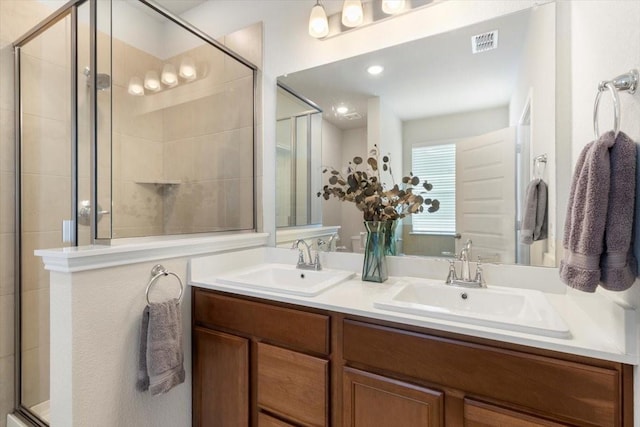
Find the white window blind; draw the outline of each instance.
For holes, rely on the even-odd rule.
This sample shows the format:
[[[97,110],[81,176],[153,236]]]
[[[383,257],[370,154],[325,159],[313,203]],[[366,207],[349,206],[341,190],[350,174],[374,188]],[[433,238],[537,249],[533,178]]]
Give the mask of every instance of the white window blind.
[[[415,144],[412,148],[412,172],[422,180],[426,180],[433,185],[433,189],[424,197],[440,200],[440,209],[434,213],[424,212],[412,215],[412,230],[416,232],[451,234],[455,234],[455,163],[455,143],[427,146]]]

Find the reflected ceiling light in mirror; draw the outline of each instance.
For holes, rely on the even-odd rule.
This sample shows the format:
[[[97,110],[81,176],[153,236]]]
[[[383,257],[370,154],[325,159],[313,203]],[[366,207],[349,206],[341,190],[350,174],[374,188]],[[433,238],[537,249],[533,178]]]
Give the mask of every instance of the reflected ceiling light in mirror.
[[[135,96],[144,96],[144,90],[143,83],[141,78],[136,76],[134,76],[129,80],[128,89],[128,93]]]
[[[335,110],[337,114],[343,115],[349,112],[349,108],[347,106],[343,105],[338,105]]]
[[[382,0],[382,10],[385,14],[389,14],[391,15],[403,12],[406,6],[406,0]]]
[[[364,13],[362,4],[361,0],[345,0],[343,5],[342,14],[342,24],[347,27],[356,27],[362,24],[364,17]]]
[[[319,2],[319,0],[317,0],[316,5],[312,9],[310,14],[309,23],[309,33],[312,37],[317,38],[322,38],[327,36],[329,32],[328,20],[325,9]]]
[[[157,71],[150,70],[152,71],[148,71],[145,75],[144,84],[144,88],[145,88],[153,92],[159,91],[161,88],[160,82]]]
[[[176,70],[174,64],[167,63],[163,67],[161,74],[161,82],[165,85],[169,87],[175,87],[178,83],[178,78]]]
[[[197,76],[197,72],[195,64],[192,58],[188,57],[184,57],[181,61],[179,71],[179,75],[186,80],[194,80]]]
[[[375,76],[380,74],[384,71],[384,67],[380,65],[373,65],[369,67],[368,66],[367,71],[370,75]]]

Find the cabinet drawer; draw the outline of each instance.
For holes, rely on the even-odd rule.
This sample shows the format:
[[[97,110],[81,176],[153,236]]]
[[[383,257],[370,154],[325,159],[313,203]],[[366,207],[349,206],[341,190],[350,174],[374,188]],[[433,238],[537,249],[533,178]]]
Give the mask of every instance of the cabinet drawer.
[[[285,422],[261,412],[258,416],[258,427],[296,427],[291,424]]]
[[[344,360],[380,369],[384,372],[393,372],[463,391],[470,395],[482,396],[519,407],[531,409],[533,413],[556,419],[570,419],[586,425],[616,426],[621,424],[621,375],[619,371],[514,351],[447,339],[349,320],[344,320]]]
[[[503,426],[516,427],[569,427],[569,424],[561,424],[518,412],[509,410],[496,406],[468,399],[464,400],[464,417],[465,427],[499,427]]]
[[[292,351],[265,344],[258,343],[258,407],[282,416],[298,423],[311,426],[327,426],[328,394],[327,384],[328,370],[328,361]]]
[[[251,336],[307,351],[329,355],[329,316],[312,313],[231,297],[196,288],[194,298],[194,318],[196,323],[212,327],[217,327],[234,331]]]

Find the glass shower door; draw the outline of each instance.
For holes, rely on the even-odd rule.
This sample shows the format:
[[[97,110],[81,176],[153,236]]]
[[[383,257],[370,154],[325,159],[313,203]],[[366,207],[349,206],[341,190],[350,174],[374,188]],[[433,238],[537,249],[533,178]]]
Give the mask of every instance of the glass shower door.
[[[20,324],[19,344],[19,409],[37,418],[41,422],[48,422],[50,377],[49,276],[40,258],[34,255],[34,250],[40,249],[66,247],[75,244],[74,239],[63,239],[63,221],[71,219],[73,214],[72,199],[75,182],[73,174],[75,158],[74,150],[72,90],[72,20],[70,13],[19,46],[17,52],[20,98],[19,180],[17,228],[18,235]]]

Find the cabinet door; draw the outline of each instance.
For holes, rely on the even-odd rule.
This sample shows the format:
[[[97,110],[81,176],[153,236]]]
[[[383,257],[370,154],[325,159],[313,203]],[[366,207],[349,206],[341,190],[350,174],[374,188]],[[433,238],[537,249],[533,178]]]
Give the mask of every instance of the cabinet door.
[[[468,399],[465,399],[464,410],[465,427],[501,427],[505,426],[514,427],[555,427],[568,426],[568,424],[562,424],[546,420],[530,415],[510,410],[496,406]]]
[[[345,367],[343,378],[344,383],[343,422],[345,427],[395,427],[399,426],[414,427],[427,427],[444,426],[443,417],[443,392],[437,391]]]
[[[231,426],[249,426],[249,343],[247,339],[219,332],[195,327],[193,338],[193,416],[194,426],[202,427]]]

